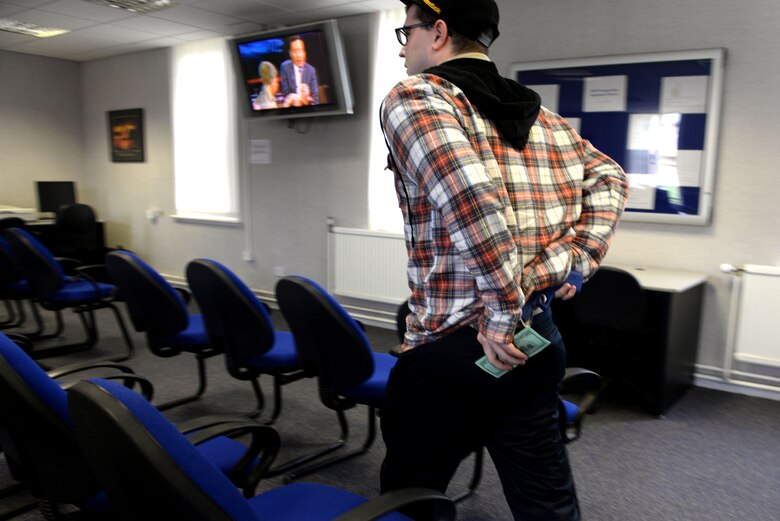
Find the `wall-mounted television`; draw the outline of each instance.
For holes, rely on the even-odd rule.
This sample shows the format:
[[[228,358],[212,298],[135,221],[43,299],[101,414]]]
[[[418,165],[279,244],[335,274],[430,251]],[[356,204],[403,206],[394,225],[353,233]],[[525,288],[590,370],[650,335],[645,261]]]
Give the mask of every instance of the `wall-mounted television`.
[[[237,38],[232,41],[241,83],[241,102],[250,116],[276,118],[288,118],[348,114],[352,114],[352,97],[345,55],[337,24],[335,19],[288,27]]]

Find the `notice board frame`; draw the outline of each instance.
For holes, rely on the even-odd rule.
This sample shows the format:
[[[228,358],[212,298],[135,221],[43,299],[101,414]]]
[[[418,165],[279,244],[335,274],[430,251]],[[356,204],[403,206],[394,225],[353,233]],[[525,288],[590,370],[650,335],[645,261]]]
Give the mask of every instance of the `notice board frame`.
[[[629,205],[622,220],[671,224],[709,225],[712,212],[724,70],[725,50],[720,48],[696,50],[619,55],[513,63],[510,67],[510,77],[532,89],[541,84],[542,104],[575,123],[582,136],[592,142],[594,146],[614,158],[631,175],[633,199],[629,195]],[[659,165],[669,158],[658,158],[659,152],[629,149],[630,132],[629,127],[653,117],[662,115],[662,95],[670,99],[675,85],[683,87],[690,77],[693,85],[700,76],[706,77],[706,93],[697,112],[681,112],[676,128],[678,132],[678,151],[684,151],[687,167],[698,172],[698,183],[687,187],[679,177],[669,183],[669,177],[658,174]],[[618,90],[623,89],[624,106],[613,106],[601,112],[591,104],[586,112],[585,104],[594,100],[593,82],[610,78],[618,79]],[[675,173],[682,168],[683,154],[673,160]],[[631,171],[636,165],[653,165],[639,173]],[[545,99],[545,94],[558,95],[556,100]]]

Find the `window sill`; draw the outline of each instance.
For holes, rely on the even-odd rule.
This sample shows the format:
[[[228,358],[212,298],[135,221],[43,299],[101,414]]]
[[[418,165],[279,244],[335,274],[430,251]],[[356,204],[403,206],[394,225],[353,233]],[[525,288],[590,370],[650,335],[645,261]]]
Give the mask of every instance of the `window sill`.
[[[169,216],[175,221],[185,223],[232,226],[240,226],[243,224],[240,218],[236,217],[232,217],[215,215],[191,213],[179,213]]]

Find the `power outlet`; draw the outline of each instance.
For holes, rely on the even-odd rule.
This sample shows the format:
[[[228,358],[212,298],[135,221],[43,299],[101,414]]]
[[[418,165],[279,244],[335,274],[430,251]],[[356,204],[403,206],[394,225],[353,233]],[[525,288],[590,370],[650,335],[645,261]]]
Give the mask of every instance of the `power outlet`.
[[[275,266],[273,269],[273,274],[278,277],[282,277],[286,276],[286,271],[285,267],[281,266]]]

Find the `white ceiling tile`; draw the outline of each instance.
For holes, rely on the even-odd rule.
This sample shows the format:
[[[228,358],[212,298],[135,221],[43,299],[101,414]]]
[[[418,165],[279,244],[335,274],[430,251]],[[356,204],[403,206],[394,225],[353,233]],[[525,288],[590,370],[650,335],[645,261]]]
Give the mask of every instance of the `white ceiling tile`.
[[[215,32],[203,30],[193,32],[179,35],[175,37],[181,40],[189,42],[208,39],[223,36],[222,34]]]
[[[51,3],[53,0],[2,0],[2,3],[11,5],[15,5],[27,8],[33,8]]]
[[[43,40],[15,34],[0,32],[0,50],[4,49],[66,59],[82,60],[95,59],[130,52],[134,49],[148,49],[221,36],[234,36],[259,32],[270,28],[376,11],[383,8],[400,6],[400,0],[177,0],[174,7],[147,14],[135,14],[89,3],[83,0],[0,0],[0,16],[43,26],[57,26],[74,31],[65,35]]]
[[[163,36],[173,36],[180,34],[191,32],[200,28],[169,20],[147,16],[140,15],[135,17],[115,22],[112,25],[124,27],[135,30],[147,32]]]
[[[152,13],[147,16],[165,19],[195,26],[209,30],[221,30],[239,21],[237,18],[194,7],[178,5],[168,9]]]
[[[90,3],[83,0],[59,0],[39,7],[39,9],[50,12],[54,12],[100,22],[112,22],[137,15],[120,9]]]
[[[14,19],[19,21],[36,24],[41,26],[48,27],[52,26],[72,30],[95,25],[94,21],[36,9],[30,9],[14,16]]]

